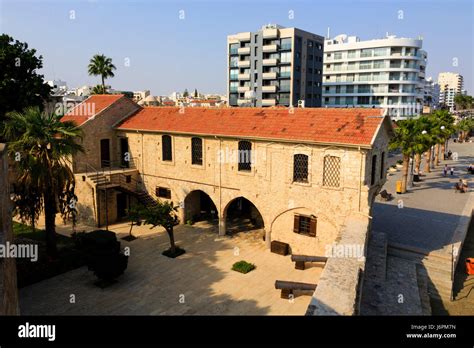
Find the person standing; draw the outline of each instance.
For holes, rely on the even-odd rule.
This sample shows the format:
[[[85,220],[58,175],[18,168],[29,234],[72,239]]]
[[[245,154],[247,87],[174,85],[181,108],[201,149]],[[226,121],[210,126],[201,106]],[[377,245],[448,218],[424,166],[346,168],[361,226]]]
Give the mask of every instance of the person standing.
[[[446,163],[443,169],[443,176],[446,177],[447,176],[448,168],[447,164]]]
[[[451,167],[450,170],[450,174],[451,176],[454,175],[454,167]]]

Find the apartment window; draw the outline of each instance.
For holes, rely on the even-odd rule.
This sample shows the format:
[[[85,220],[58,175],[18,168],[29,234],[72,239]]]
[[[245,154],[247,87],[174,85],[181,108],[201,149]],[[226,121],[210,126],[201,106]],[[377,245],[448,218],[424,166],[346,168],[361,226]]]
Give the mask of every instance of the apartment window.
[[[336,87],[336,93],[341,93],[341,86],[339,85],[337,86]]]
[[[341,161],[340,157],[328,155],[324,156],[323,179],[323,186],[336,188],[340,186],[340,173]]]
[[[237,80],[238,78],[238,69],[230,69],[230,80]]]
[[[313,47],[313,41],[309,40],[308,41],[308,47]]]
[[[238,82],[236,81],[231,81],[229,86],[229,90],[232,94],[232,92],[237,92],[238,90]]]
[[[282,38],[281,41],[281,47],[280,45],[281,50],[289,50],[291,49],[292,39],[293,38]]]
[[[342,52],[335,52],[334,55],[334,59],[342,59]]]
[[[380,173],[380,179],[383,179],[384,175],[384,166],[385,156],[385,152],[382,152],[381,156]]]
[[[307,183],[308,181],[308,156],[303,154],[295,154],[294,156],[293,177],[293,181],[296,182],[302,182]]]
[[[371,49],[362,49],[361,52],[360,57],[372,57],[373,50]]]
[[[377,61],[374,61],[373,65],[374,69],[386,68],[385,67],[385,61],[381,60]]]
[[[251,166],[252,148],[251,142],[247,141],[239,141],[238,144],[238,170],[241,171],[249,171],[251,170]]]
[[[162,160],[165,161],[172,161],[172,141],[171,136],[167,135],[163,135],[162,138]]]
[[[308,72],[309,74],[313,74],[313,69],[312,68],[308,68]]]
[[[353,105],[354,103],[354,97],[345,97],[345,104],[349,105]]]
[[[237,43],[235,44],[231,44],[229,48],[229,50],[231,55],[235,55],[239,53],[238,52],[239,44]]]
[[[375,155],[372,156],[371,171],[371,186],[375,184],[376,172],[376,166],[377,156]]]
[[[388,48],[375,48],[374,51],[374,56],[384,56],[389,55],[388,50]]]
[[[291,61],[291,52],[282,52],[280,58],[281,63],[290,63]]]
[[[308,60],[311,61],[314,59],[314,56],[311,54],[308,55]]]
[[[294,217],[294,232],[300,234],[313,237],[316,237],[316,234],[317,220],[315,216],[310,216],[295,214]]]
[[[230,59],[230,67],[237,67],[238,65],[238,60],[239,60],[238,56],[231,56]]]
[[[202,139],[197,137],[193,137],[191,140],[191,148],[192,164],[195,165],[202,165],[203,163],[203,152]]]
[[[289,92],[290,90],[291,85],[290,82],[292,81],[288,80],[282,80],[281,79],[279,88],[280,92]]]
[[[351,59],[352,58],[356,58],[356,51],[354,50],[350,50],[349,52],[348,50],[347,57]]]
[[[357,104],[360,105],[366,105],[370,104],[370,97],[368,96],[361,96],[357,97]]]
[[[346,93],[354,93],[354,88],[353,84],[352,86],[347,85],[349,86],[346,86]]]
[[[360,62],[359,67],[360,70],[367,70],[372,68],[372,62]]]
[[[283,66],[281,67],[280,68],[280,77],[290,77],[291,75],[291,68],[288,66]]]
[[[171,190],[167,188],[163,187],[156,187],[155,193],[157,197],[161,198],[170,199],[171,199]]]
[[[300,59],[300,53],[298,52],[296,52],[295,57],[296,59]]]

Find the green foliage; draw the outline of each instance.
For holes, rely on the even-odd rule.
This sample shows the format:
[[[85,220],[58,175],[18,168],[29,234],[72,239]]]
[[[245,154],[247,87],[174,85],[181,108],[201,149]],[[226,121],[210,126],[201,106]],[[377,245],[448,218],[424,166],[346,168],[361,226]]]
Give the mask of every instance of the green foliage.
[[[44,83],[43,75],[38,74],[37,71],[42,68],[42,56],[36,56],[36,49],[29,49],[27,44],[14,39],[6,34],[0,35],[0,65],[1,69],[0,92],[0,131],[5,118],[6,113],[13,111],[20,111],[29,106],[36,106],[42,108],[45,100],[49,98],[51,87]]]
[[[195,224],[194,223],[193,219],[188,219],[186,222],[186,224],[191,226]]]
[[[100,91],[102,91],[104,95],[106,90],[105,83],[105,79],[115,76],[113,72],[117,68],[113,64],[111,59],[102,54],[96,54],[90,61],[88,68],[88,74],[92,76],[101,76],[101,82],[102,80],[101,86],[102,88]],[[100,90],[96,89],[95,92]],[[94,93],[97,94],[99,93]]]
[[[457,110],[473,109],[474,107],[474,99],[472,96],[460,94],[456,94],[454,98],[454,102]]]
[[[189,93],[187,89],[185,89],[183,93],[183,97],[188,97],[189,95]]]
[[[163,227],[168,231],[172,231],[173,227],[179,224],[179,220],[177,214],[177,207],[173,206],[173,202],[167,202],[158,201],[156,206],[147,207],[143,213],[144,220],[144,224],[148,225],[152,225],[152,228],[159,226]]]
[[[105,86],[99,85],[95,85],[97,86],[94,86],[91,92],[91,94],[95,95],[96,94],[107,94],[107,91]]]
[[[60,213],[64,220],[71,217],[75,220],[77,198],[74,192],[75,188],[75,181],[70,162],[72,156],[84,149],[75,141],[82,136],[81,130],[72,122],[61,122],[61,117],[53,113],[42,113],[38,107],[30,107],[21,112],[12,112],[7,114],[7,118],[1,135],[9,142],[8,150],[12,161],[16,164],[19,174],[17,178],[14,200],[14,212],[23,219],[27,218],[34,224],[40,212],[44,209],[46,225],[46,236],[52,238],[47,242],[48,251],[52,257],[56,253],[54,220],[57,213]]]
[[[232,269],[232,270],[245,274],[255,269],[256,267],[254,264],[246,262],[247,261],[242,260],[233,264]]]

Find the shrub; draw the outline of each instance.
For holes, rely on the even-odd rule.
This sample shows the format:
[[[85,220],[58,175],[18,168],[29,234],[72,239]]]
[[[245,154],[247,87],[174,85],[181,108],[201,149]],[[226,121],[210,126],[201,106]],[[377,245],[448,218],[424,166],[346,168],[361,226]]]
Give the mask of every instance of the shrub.
[[[89,270],[93,271],[96,276],[101,280],[111,282],[125,271],[128,263],[128,256],[127,256],[120,252],[120,243],[117,239],[115,233],[108,231],[98,230],[83,235],[79,238],[87,256],[87,265]]]
[[[399,164],[403,164],[403,160],[397,160],[397,162],[395,163]]]
[[[192,219],[188,219],[186,222],[186,224],[191,226],[192,225],[194,224],[194,220]]]
[[[232,269],[232,270],[245,274],[255,269],[256,267],[254,264],[246,262],[247,261],[242,260],[233,264]]]

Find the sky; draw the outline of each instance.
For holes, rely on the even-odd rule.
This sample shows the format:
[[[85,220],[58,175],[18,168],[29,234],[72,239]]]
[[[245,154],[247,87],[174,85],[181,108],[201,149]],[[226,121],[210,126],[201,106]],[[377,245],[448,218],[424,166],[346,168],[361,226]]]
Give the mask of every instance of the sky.
[[[386,0],[335,0],[331,1],[301,0],[288,1],[278,0],[197,0],[178,1],[166,0],[115,0],[0,0],[0,31],[28,44],[43,56],[43,74],[46,80],[58,79],[66,81],[69,88],[98,84],[101,78],[87,75],[87,66],[91,57],[98,53],[111,57],[116,67],[115,77],[107,81],[114,89],[132,91],[149,89],[153,95],[167,95],[174,91],[193,90],[197,88],[199,92],[226,94],[226,36],[240,32],[259,30],[263,24],[274,23],[287,27],[295,27],[324,36],[330,31],[330,37],[343,33],[358,36],[363,40],[381,38],[388,33],[403,37],[423,37],[423,49],[428,52],[427,77],[432,75],[436,81],[439,72],[448,71],[462,74],[469,94],[474,94],[474,0],[414,0],[408,1]]]

